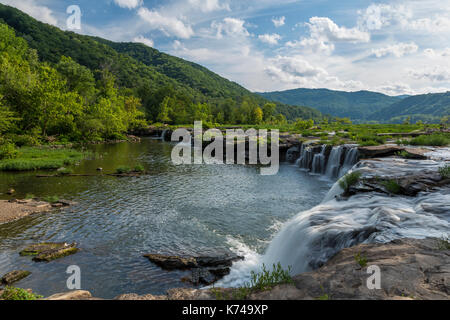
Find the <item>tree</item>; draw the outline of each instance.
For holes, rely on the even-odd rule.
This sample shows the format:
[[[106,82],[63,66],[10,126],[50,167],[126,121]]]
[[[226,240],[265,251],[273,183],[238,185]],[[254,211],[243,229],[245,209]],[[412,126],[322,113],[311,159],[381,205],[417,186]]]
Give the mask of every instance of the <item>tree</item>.
[[[256,107],[253,111],[253,118],[254,124],[261,124],[263,121],[263,111],[260,107]]]
[[[312,119],[306,120],[301,119],[297,119],[294,125],[295,130],[301,131],[309,129],[313,127],[314,126],[314,122]]]
[[[0,134],[1,134],[7,131],[13,126],[14,122],[19,120],[20,119],[15,116],[14,112],[10,111],[8,107],[3,105],[2,102],[2,96],[0,96]]]
[[[276,109],[276,105],[273,103],[266,103],[263,108],[263,120],[266,122],[271,120],[274,115]]]
[[[170,123],[171,121],[170,117],[169,116],[170,109],[169,108],[169,104],[171,99],[170,97],[166,97],[162,102],[160,108],[161,110],[157,117],[156,121],[163,123]]]

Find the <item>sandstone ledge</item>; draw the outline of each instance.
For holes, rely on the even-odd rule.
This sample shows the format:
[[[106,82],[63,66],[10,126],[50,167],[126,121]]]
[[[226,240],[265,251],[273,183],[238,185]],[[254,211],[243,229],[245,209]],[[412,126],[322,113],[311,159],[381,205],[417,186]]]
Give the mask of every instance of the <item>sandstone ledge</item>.
[[[331,259],[321,268],[315,271],[294,276],[294,285],[280,285],[268,291],[251,294],[248,300],[315,300],[325,298],[335,300],[450,300],[450,251],[447,244],[443,246],[442,240],[436,239],[400,239],[387,244],[379,244],[361,245],[343,250]],[[115,300],[214,300],[218,298],[216,289],[200,290],[183,288],[169,290],[166,295],[161,296],[129,294],[118,296]],[[381,271],[381,290],[369,290],[367,286],[367,280],[371,275],[367,273],[367,266],[378,265]],[[354,257],[359,254],[368,260],[366,267],[361,267]],[[232,289],[221,289],[224,297],[231,297]],[[73,293],[66,298],[76,298],[79,293]],[[82,299],[89,299],[86,294],[80,294]],[[65,295],[57,295],[58,299]]]

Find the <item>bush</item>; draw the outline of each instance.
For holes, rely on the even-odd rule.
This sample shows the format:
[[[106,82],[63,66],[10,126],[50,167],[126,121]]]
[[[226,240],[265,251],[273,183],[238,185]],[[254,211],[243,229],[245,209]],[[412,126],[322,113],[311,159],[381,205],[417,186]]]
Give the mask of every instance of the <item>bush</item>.
[[[7,286],[0,297],[0,299],[7,300],[36,300],[42,298],[42,296],[31,293],[23,289]]]
[[[116,169],[116,173],[119,174],[123,174],[130,173],[132,171],[130,167],[126,166],[121,166]]]
[[[445,179],[446,179],[450,178],[450,166],[448,165],[445,166],[440,168],[439,167],[439,172],[441,176]]]
[[[382,183],[382,184],[386,189],[389,192],[393,194],[400,194],[402,190],[402,188],[397,182],[393,180],[389,180]]]
[[[7,142],[1,145],[0,146],[0,160],[7,160],[16,158],[18,154],[18,152],[14,144]]]
[[[365,268],[367,266],[368,262],[367,257],[366,257],[360,253],[359,253],[355,255],[355,261],[359,264],[361,268]]]
[[[12,135],[8,136],[14,144],[18,147],[28,147],[37,146],[40,144],[38,139],[36,137],[29,135]]]
[[[349,192],[350,188],[358,183],[361,177],[362,173],[357,171],[348,174],[342,178],[339,182],[340,187],[347,193]]]
[[[423,135],[415,138],[410,141],[410,144],[416,146],[446,146],[450,144],[450,137],[449,135],[441,134],[433,134],[431,135]]]
[[[135,166],[133,171],[139,173],[141,173],[145,171],[145,169],[143,165],[137,165]]]

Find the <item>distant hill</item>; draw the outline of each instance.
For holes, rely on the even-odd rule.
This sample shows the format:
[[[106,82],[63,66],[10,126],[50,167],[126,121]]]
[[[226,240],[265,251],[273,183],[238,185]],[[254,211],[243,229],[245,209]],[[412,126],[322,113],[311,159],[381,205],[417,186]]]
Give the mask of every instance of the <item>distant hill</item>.
[[[116,76],[121,87],[131,89],[142,99],[144,106],[147,110],[155,110],[155,97],[166,92],[175,92],[188,100],[200,103],[206,102],[219,108],[222,104],[227,103],[231,100],[234,104],[240,104],[244,98],[252,99],[262,106],[269,101],[234,82],[230,81],[199,65],[161,52],[157,50],[138,43],[116,43],[100,38],[81,35],[73,32],[63,31],[58,28],[38,21],[17,9],[0,4],[0,19],[14,29],[17,35],[26,39],[31,48],[37,49],[40,60],[54,64],[58,62],[63,55],[71,58],[94,72],[106,68]],[[298,117],[311,118],[318,118],[322,116],[320,112],[312,108],[297,106],[288,106],[282,103],[277,103],[277,112],[283,114],[289,119],[294,119]]]
[[[444,116],[450,116],[450,92],[445,93],[440,93],[412,96],[402,100],[371,115],[368,119],[384,122],[401,122],[410,117],[413,122],[420,120],[431,122],[437,122]]]
[[[336,91],[325,89],[305,89],[301,88],[292,90],[277,92],[259,93],[261,96],[273,101],[278,101],[286,104],[295,105],[303,105],[313,107],[326,114],[338,117],[347,117],[353,120],[368,120],[373,113],[386,108],[402,100],[402,98],[389,96],[379,93],[367,91],[351,92]]]

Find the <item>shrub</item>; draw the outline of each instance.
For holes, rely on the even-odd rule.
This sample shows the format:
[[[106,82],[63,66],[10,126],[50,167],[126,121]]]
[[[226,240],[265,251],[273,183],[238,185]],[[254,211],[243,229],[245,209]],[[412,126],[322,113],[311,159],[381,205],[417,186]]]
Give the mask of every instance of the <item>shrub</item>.
[[[402,190],[402,188],[397,182],[393,180],[389,180],[382,183],[382,184],[386,189],[389,192],[393,194],[400,194]]]
[[[255,291],[262,291],[269,290],[275,286],[281,284],[285,284],[294,283],[290,274],[291,270],[290,266],[287,271],[282,268],[281,263],[276,264],[278,265],[273,264],[273,271],[268,270],[264,264],[260,273],[251,272],[251,281],[249,285],[250,288]]]
[[[450,250],[450,242],[448,238],[446,237],[444,237],[438,241],[438,249],[441,250]]]
[[[17,158],[18,152],[14,144],[8,142],[1,145],[0,146],[0,160],[5,160]]]
[[[31,293],[23,289],[7,286],[0,297],[0,299],[7,300],[36,300],[42,298],[42,296]]]
[[[410,144],[416,146],[446,146],[450,144],[450,137],[449,135],[441,134],[433,134],[431,135],[423,135],[415,138],[410,141]]]
[[[116,173],[119,174],[123,174],[130,173],[132,171],[130,167],[126,166],[121,166],[116,169]]]
[[[355,261],[359,264],[361,268],[365,268],[367,266],[368,262],[367,257],[366,257],[360,253],[359,253],[355,255]]]
[[[356,171],[351,173],[350,173],[343,177],[339,182],[340,187],[347,193],[349,192],[350,188],[358,183],[361,177],[361,172]]]
[[[449,165],[445,165],[444,167],[439,168],[439,172],[441,176],[445,179],[446,179],[450,178],[450,167]]]
[[[144,166],[139,164],[140,165],[137,165],[135,166],[133,171],[139,173],[141,173],[145,171],[145,170]]]
[[[37,146],[39,145],[39,141],[36,137],[29,135],[12,135],[8,136],[14,144],[18,147],[22,147],[26,146],[28,147]]]

